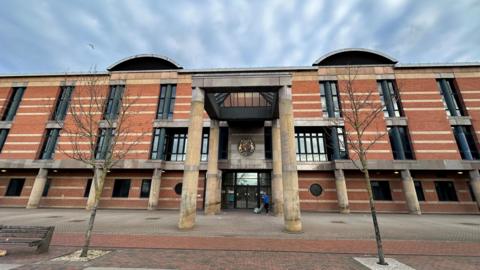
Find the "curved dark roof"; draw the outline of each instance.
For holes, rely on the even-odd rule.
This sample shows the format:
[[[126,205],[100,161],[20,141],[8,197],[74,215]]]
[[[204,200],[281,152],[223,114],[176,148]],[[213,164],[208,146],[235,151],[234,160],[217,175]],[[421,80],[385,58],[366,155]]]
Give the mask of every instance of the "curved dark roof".
[[[372,50],[360,48],[348,48],[346,49],[336,50],[324,55],[318,59],[313,63],[313,66],[321,66],[344,65],[364,65],[387,64],[394,64],[398,62],[397,60],[392,57],[380,52]]]
[[[109,71],[122,71],[145,70],[153,70],[176,69],[182,69],[182,67],[174,61],[166,57],[160,55],[152,54],[141,54],[133,56],[121,60],[113,64],[106,69]]]

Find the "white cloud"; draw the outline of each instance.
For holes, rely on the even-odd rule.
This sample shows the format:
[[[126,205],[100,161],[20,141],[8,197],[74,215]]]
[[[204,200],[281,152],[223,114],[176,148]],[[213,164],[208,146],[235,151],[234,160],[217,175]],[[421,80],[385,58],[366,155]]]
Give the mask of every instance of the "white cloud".
[[[119,59],[141,53],[159,53],[174,59],[186,68],[201,68],[255,66],[283,66],[310,65],[319,57],[327,52],[345,47],[365,47],[382,51],[390,54],[401,62],[427,62],[480,61],[480,36],[477,32],[480,27],[480,2],[474,0],[457,2],[435,0],[419,1],[408,0],[374,1],[330,1],[304,0],[286,1],[279,0],[257,1],[242,0],[228,1],[133,1],[129,0],[117,1],[25,1],[3,0],[0,12],[0,73],[84,71],[95,63],[102,70]]]

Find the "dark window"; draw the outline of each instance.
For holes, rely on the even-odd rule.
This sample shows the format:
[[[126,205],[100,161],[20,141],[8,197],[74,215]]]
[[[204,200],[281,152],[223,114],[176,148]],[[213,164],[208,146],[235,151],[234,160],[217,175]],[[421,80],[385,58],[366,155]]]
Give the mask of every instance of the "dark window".
[[[0,129],[0,153],[2,150],[8,135],[9,131],[9,129]]]
[[[165,160],[170,161],[184,161],[186,156],[187,133],[187,129],[169,129],[166,133]]]
[[[323,191],[323,188],[318,184],[312,184],[310,187],[310,192],[312,195],[317,197],[321,195]]]
[[[179,183],[175,185],[174,190],[177,195],[181,195],[182,193],[182,183]]]
[[[157,112],[157,119],[172,119],[174,110],[175,99],[176,93],[176,85],[170,84],[166,84],[168,85],[161,85],[160,95]]]
[[[467,181],[467,184],[469,191],[472,201],[476,201],[476,199],[475,195],[473,191],[473,189],[471,185],[471,182],[469,181]]]
[[[392,127],[388,127],[388,131],[394,159],[398,160],[413,159],[413,154],[411,145],[410,141],[406,127],[398,126],[394,126]]]
[[[392,197],[389,182],[387,181],[371,181],[371,186],[374,200],[392,200]]]
[[[49,188],[50,190],[52,180],[51,179],[47,179],[46,183],[45,184],[44,189],[42,193],[43,198],[44,197],[48,196]]]
[[[201,161],[208,161],[209,135],[209,130],[207,129],[203,129],[202,139],[201,152]]]
[[[228,127],[220,127],[219,146],[219,159],[228,159],[228,143],[229,131]]]
[[[88,179],[84,192],[83,197],[88,197],[90,192],[90,190],[92,186],[93,179]]]
[[[107,158],[107,153],[112,150],[111,149],[111,142],[112,138],[114,135],[114,129],[108,128],[103,128],[99,130],[99,135],[97,139],[97,143],[95,151],[95,159],[99,159],[102,160]]]
[[[423,189],[421,181],[414,181],[414,184],[417,196],[418,201],[425,201],[425,198]]]
[[[324,133],[316,129],[297,129],[295,135],[297,147],[296,148],[296,153],[297,161],[328,161],[325,144]]]
[[[470,126],[454,126],[452,127],[454,134],[462,159],[469,160],[474,160],[479,159],[479,155],[474,134]]]
[[[447,115],[452,116],[465,116],[465,111],[462,104],[461,99],[455,86],[453,79],[437,79],[437,84],[442,96],[442,98]]]
[[[144,179],[141,184],[140,195],[141,198],[148,198],[150,193],[151,185],[151,179]]]
[[[70,101],[72,93],[74,89],[74,86],[62,86],[60,95],[57,101],[54,113],[52,117],[52,120],[61,121],[63,121],[66,115],[67,111]]]
[[[342,117],[341,112],[340,101],[338,91],[337,82],[333,81],[321,81],[320,84],[320,91],[322,107],[323,114],[329,117]]]
[[[272,159],[272,128],[270,127],[265,127],[264,132],[264,136],[265,154],[265,158],[268,159]]]
[[[57,141],[60,131],[60,129],[47,129],[46,136],[44,143],[42,147],[40,155],[40,159],[52,159],[54,154]]]
[[[25,179],[11,179],[8,186],[5,196],[20,196],[25,182]]]
[[[114,183],[112,197],[116,197],[127,198],[129,194],[130,186],[130,182],[132,182],[128,179],[116,179]]]
[[[154,131],[152,143],[151,154],[151,159],[154,160],[163,160],[164,158],[165,139],[166,133],[166,129],[164,128],[155,128]]]
[[[452,181],[435,181],[435,186],[439,201],[458,201],[458,200],[454,184]]]
[[[110,87],[110,91],[108,97],[107,102],[105,106],[104,119],[116,119],[117,117],[122,104],[122,98],[125,86],[123,85],[113,85],[111,86]]]
[[[13,121],[14,118],[20,103],[23,95],[25,91],[25,87],[14,87],[13,89],[12,87],[12,92],[8,101],[5,107],[5,109],[2,117],[2,121]]]
[[[395,88],[395,83],[391,80],[381,80],[377,81],[378,91],[379,91],[383,107],[384,117],[398,117],[403,116],[401,112],[400,107],[399,97]]]
[[[328,141],[328,144],[327,151],[329,155],[329,160],[344,159],[348,159],[347,142],[345,138],[345,134],[344,129],[343,127],[331,127],[328,135],[327,137]]]

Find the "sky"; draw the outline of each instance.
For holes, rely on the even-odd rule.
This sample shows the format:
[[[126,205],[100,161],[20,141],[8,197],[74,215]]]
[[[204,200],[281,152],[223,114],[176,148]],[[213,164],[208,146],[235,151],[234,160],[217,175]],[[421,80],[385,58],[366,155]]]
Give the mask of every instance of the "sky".
[[[480,62],[480,0],[425,0],[419,1],[395,0],[350,0],[323,1],[317,0],[283,0],[249,1],[245,0],[201,1],[79,0],[0,0],[0,74],[73,72],[86,71],[94,67],[99,71],[124,58],[138,54],[153,53],[169,57],[187,69],[210,68],[293,66],[310,66],[314,61],[330,51],[352,47],[373,49],[394,57],[401,63]]]

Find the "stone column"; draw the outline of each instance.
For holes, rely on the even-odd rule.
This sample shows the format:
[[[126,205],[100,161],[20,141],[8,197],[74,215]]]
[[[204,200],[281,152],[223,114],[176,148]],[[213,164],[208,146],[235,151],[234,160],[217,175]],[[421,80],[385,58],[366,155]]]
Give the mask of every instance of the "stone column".
[[[161,183],[162,170],[157,168],[154,171],[151,182],[149,197],[148,204],[148,210],[155,210],[157,209],[160,191]]]
[[[477,205],[480,209],[480,175],[478,170],[473,170],[469,172],[470,178],[470,184],[474,195],[476,200]]]
[[[218,191],[220,184],[218,174],[218,165],[219,131],[219,121],[211,119],[210,123],[209,142],[208,159],[208,163],[206,179],[205,206],[204,212],[208,215],[212,215],[216,214],[220,212],[221,200],[219,200]]]
[[[95,201],[95,195],[96,185],[95,183],[97,182],[96,178],[102,174],[101,169],[96,169],[96,170],[93,177],[92,182],[89,193],[89,197],[88,195],[86,210],[90,210],[93,208]],[[103,185],[101,189],[102,191],[103,189]]]
[[[184,164],[182,191],[180,210],[180,215],[178,225],[178,229],[189,229],[193,228],[195,224],[197,199],[198,181],[202,134],[203,121],[204,101],[204,91],[198,87],[193,89],[192,94],[190,120],[188,131],[188,140],[186,157]]]
[[[38,208],[47,180],[48,170],[44,168],[40,168],[34,182],[29,198],[26,208]]]
[[[349,206],[348,194],[347,190],[345,177],[344,175],[344,171],[341,169],[335,169],[334,173],[335,177],[335,182],[337,194],[337,199],[339,207],[339,212],[345,214],[346,214],[350,213]]]
[[[273,169],[272,172],[272,193],[273,211],[276,216],[280,216],[283,215],[283,194],[282,171],[281,143],[280,132],[280,124],[278,120],[273,120],[272,123],[272,164]]]
[[[414,182],[409,170],[402,170],[401,172],[402,182],[404,194],[408,209],[409,213],[412,214],[420,215],[421,211],[416,192]]]
[[[298,179],[295,142],[294,120],[293,116],[291,87],[287,86],[283,86],[279,92],[279,115],[280,125],[281,147],[282,170],[284,203],[284,224],[286,232],[302,232],[302,227],[298,187]]]

